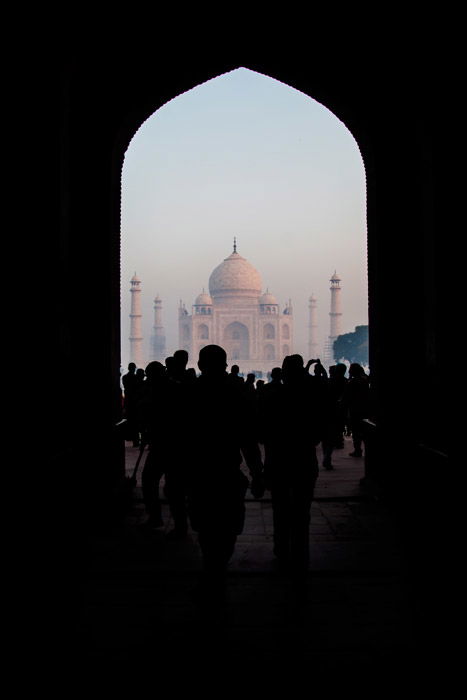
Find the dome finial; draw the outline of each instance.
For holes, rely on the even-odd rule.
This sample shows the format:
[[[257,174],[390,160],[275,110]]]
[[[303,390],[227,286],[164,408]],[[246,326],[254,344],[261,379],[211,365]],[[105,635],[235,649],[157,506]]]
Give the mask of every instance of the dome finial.
[[[233,252],[233,253],[237,253],[236,244],[236,237],[234,237]]]

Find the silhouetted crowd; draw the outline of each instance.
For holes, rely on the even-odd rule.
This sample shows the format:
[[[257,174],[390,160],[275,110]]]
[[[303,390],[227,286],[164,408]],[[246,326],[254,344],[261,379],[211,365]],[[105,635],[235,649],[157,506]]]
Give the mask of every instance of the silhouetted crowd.
[[[333,469],[332,451],[344,448],[344,434],[353,436],[353,457],[362,457],[362,419],[369,416],[369,378],[359,364],[351,364],[348,371],[345,364],[335,364],[327,373],[320,360],[312,359],[305,365],[301,355],[288,355],[281,366],[273,369],[268,383],[250,374],[243,378],[236,364],[227,373],[227,355],[221,346],[208,345],[199,352],[199,377],[193,369],[187,369],[188,353],[179,349],[163,363],[153,361],[143,371],[131,363],[122,379],[124,394],[124,410],[127,421],[127,439],[142,450],[148,445],[141,480],[148,527],[163,527],[159,489],[162,478],[174,525],[167,537],[172,540],[186,538],[189,522],[197,535],[203,559],[204,578],[202,589],[210,597],[222,590],[224,575],[238,536],[243,530],[245,514],[245,497],[249,487],[254,498],[261,499],[266,489],[272,494],[274,554],[280,566],[300,577],[308,569],[310,510],[319,469],[317,447],[321,443],[324,469]],[[240,467],[246,463],[249,479]]]

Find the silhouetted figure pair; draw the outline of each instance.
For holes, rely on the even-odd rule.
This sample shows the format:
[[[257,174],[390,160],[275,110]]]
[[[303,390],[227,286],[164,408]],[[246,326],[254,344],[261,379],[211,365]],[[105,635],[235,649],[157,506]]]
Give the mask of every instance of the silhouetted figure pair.
[[[227,363],[224,349],[216,345],[208,345],[200,350],[198,364],[201,374],[194,384],[186,410],[187,424],[191,425],[190,466],[188,472],[188,498],[191,526],[198,534],[198,539],[202,554],[204,575],[200,590],[204,598],[222,596],[227,565],[233,553],[237,536],[243,531],[245,512],[245,496],[248,486],[248,480],[241,470],[242,452],[252,478],[251,488],[254,494],[262,496],[262,466],[260,452],[256,439],[254,417],[252,413],[252,405],[247,399],[242,385],[231,381],[226,371]]]
[[[271,491],[274,534],[274,553],[281,565],[291,570],[299,578],[307,571],[309,559],[309,529],[311,505],[318,473],[316,446],[322,439],[323,429],[322,411],[323,391],[321,382],[315,377],[310,376],[304,366],[301,355],[286,356],[283,362],[280,382],[275,383],[274,389],[267,384],[259,400],[260,438],[265,448],[265,473],[267,484]]]

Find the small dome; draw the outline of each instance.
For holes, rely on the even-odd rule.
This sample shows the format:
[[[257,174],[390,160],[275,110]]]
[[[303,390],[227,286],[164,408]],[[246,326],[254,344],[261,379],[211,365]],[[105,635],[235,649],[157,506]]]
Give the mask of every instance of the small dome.
[[[339,275],[338,275],[336,271],[335,271],[330,280],[331,281],[340,281],[341,279]]]
[[[275,297],[267,290],[266,291],[259,299],[259,304],[264,305],[277,305],[277,301]]]
[[[141,282],[141,281],[137,275],[136,273],[136,271],[130,281],[133,282]]]
[[[212,305],[212,299],[210,295],[204,292],[204,289],[203,292],[198,295],[195,300],[194,305],[199,306],[203,306]]]

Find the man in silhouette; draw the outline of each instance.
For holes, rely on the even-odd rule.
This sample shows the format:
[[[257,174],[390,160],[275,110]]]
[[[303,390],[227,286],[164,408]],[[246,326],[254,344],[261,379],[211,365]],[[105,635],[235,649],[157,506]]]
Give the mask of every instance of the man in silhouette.
[[[124,390],[124,414],[127,421],[126,439],[132,442],[134,447],[139,447],[139,433],[136,415],[136,408],[138,400],[138,379],[136,373],[136,363],[130,362],[128,366],[128,372],[122,378],[122,382]]]
[[[347,411],[349,427],[351,431],[354,449],[349,455],[353,457],[362,457],[362,444],[363,440],[362,421],[364,418],[368,418],[370,405],[369,384],[368,377],[360,364],[356,363],[352,363],[349,368],[349,380],[345,388],[343,396],[343,403]]]
[[[184,428],[180,417],[184,415],[185,406],[189,403],[193,382],[196,378],[192,372],[188,372],[186,368],[189,357],[187,350],[180,349],[174,352],[171,365],[172,402],[173,410],[171,431],[174,437],[171,447],[167,454],[167,462],[165,471],[166,493],[175,527],[167,535],[168,540],[178,540],[186,538],[188,526],[188,519],[186,499],[187,495],[187,470],[189,466],[191,445],[188,440],[184,439],[183,434]]]
[[[194,530],[198,532],[198,538],[203,558],[204,575],[201,590],[203,596],[222,596],[227,565],[232,555],[237,537],[243,530],[245,510],[244,500],[249,481],[240,468],[243,454],[252,478],[251,489],[254,495],[260,496],[262,491],[262,466],[259,448],[256,439],[256,428],[250,406],[241,385],[231,382],[226,371],[226,352],[218,345],[209,345],[200,350],[198,364],[201,374],[193,386],[188,415],[191,421],[191,446],[192,460],[190,465],[188,483],[190,520]]]
[[[161,512],[161,505],[159,497],[159,485],[169,459],[173,426],[174,401],[172,384],[167,376],[165,368],[160,362],[155,361],[149,363],[146,368],[146,378],[144,392],[138,406],[138,413],[144,441],[148,443],[149,449],[142,473],[142,488],[143,500],[148,518],[145,524],[157,528],[164,525]]]
[[[244,384],[244,378],[239,376],[240,369],[238,365],[235,364],[231,366],[231,370],[229,375],[229,379],[231,382],[240,384]]]
[[[345,416],[342,401],[347,381],[345,376],[346,368],[345,364],[338,364],[329,367],[329,379],[326,380],[326,417],[325,426],[322,444],[323,452],[323,467],[328,470],[334,468],[332,462],[332,455],[335,448],[341,448],[344,446],[343,435],[345,424]]]
[[[322,382],[315,376],[310,376],[304,367],[301,355],[291,355],[284,358],[281,375],[282,381],[273,391],[264,391],[259,404],[261,439],[264,443],[267,474],[272,499],[274,552],[281,567],[291,570],[297,581],[302,579],[308,568],[309,556],[309,530],[311,503],[318,474],[318,465],[315,446],[321,441],[323,433],[322,408],[323,401]]]
[[[333,413],[334,439],[334,448],[339,449],[344,448],[345,416],[345,412],[343,402],[343,398],[348,380],[345,375],[347,370],[346,365],[342,363],[339,363],[329,368],[329,380],[331,401],[334,409]]]

